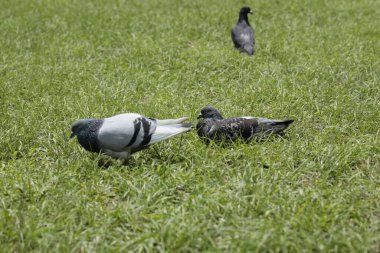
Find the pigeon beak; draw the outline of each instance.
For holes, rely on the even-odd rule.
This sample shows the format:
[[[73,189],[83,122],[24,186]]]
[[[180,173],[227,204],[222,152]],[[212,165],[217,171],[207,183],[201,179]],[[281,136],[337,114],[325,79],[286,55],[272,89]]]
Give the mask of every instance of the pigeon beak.
[[[249,14],[253,14],[253,13],[252,9],[249,13]]]
[[[75,135],[73,131],[70,136],[70,138],[73,138]]]
[[[197,117],[197,119],[203,118],[203,115],[201,114],[200,113]]]

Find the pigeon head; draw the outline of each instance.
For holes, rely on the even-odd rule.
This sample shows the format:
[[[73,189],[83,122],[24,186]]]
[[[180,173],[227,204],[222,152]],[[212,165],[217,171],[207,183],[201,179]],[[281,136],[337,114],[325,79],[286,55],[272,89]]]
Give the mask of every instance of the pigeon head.
[[[242,7],[240,10],[239,14],[239,18],[238,23],[242,22],[246,21],[245,22],[249,24],[248,19],[248,14],[253,14],[253,13],[249,7]]]
[[[99,130],[102,125],[104,120],[102,119],[80,119],[73,124],[71,128],[72,132],[71,134],[71,138],[75,136],[77,136],[77,138],[81,146],[85,148],[86,150],[94,152],[98,152],[100,151],[100,147],[98,146],[97,137]]]
[[[203,108],[202,108],[201,112],[198,116],[197,118],[199,119],[201,118],[208,119],[206,118],[217,119],[223,119],[223,118],[219,111],[215,108],[211,106],[207,106]]]
[[[89,129],[91,125],[92,121],[91,119],[79,119],[81,120],[77,120],[76,122],[72,124],[71,129],[72,132],[70,137],[72,138],[72,137],[80,135],[84,133],[88,132]]]
[[[240,10],[239,15],[240,13],[240,17],[242,15],[247,16],[247,14],[253,14],[253,13],[250,8],[251,7],[242,7]]]

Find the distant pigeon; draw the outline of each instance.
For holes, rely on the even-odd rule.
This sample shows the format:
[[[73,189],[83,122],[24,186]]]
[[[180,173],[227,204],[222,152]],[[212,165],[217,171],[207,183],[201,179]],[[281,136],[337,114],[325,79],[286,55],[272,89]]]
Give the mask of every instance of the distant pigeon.
[[[210,140],[219,141],[234,141],[240,138],[248,142],[255,136],[259,135],[276,134],[281,134],[294,120],[290,119],[286,120],[273,120],[265,118],[255,117],[239,117],[223,119],[223,118],[219,111],[213,107],[207,106],[202,109],[198,118],[204,118],[196,125],[198,136],[208,144]]]
[[[72,131],[71,137],[76,136],[81,146],[88,151],[106,154],[114,158],[121,158],[126,159],[136,152],[148,147],[150,145],[172,137],[178,134],[191,130],[191,124],[180,124],[189,118],[187,117],[172,119],[161,120],[150,118],[134,113],[124,113],[109,118],[99,119],[80,119],[73,124],[71,129]]]
[[[251,9],[248,7],[242,7],[239,13],[239,18],[237,24],[232,28],[231,33],[232,40],[236,48],[242,52],[244,52],[250,55],[254,55],[254,46],[255,44],[254,31],[250,25],[248,19],[248,14],[252,14]]]

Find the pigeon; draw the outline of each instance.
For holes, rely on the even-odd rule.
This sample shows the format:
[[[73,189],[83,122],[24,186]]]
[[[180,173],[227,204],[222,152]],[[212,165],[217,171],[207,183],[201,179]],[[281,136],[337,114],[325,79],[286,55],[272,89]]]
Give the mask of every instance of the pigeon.
[[[169,119],[161,120],[145,117],[136,113],[124,113],[107,118],[99,119],[80,119],[73,123],[71,129],[72,131],[71,138],[76,136],[81,146],[87,151],[105,154],[115,158],[127,159],[134,153],[146,148],[150,145],[159,142],[177,135],[191,130],[192,123],[181,124],[189,118],[185,117],[174,119]]]
[[[211,140],[233,142],[240,138],[247,142],[248,142],[255,136],[274,134],[282,134],[283,132],[294,120],[290,119],[282,120],[273,120],[265,118],[247,116],[249,117],[237,117],[224,119],[218,110],[211,106],[207,106],[202,109],[198,119],[203,118],[196,126],[198,136],[208,144]]]
[[[251,8],[247,7],[242,7],[239,13],[239,18],[237,24],[232,28],[231,33],[231,37],[234,44],[237,49],[248,54],[249,55],[253,55],[254,53],[254,48],[255,42],[254,35],[254,31],[250,25],[248,19],[248,14],[252,14]]]

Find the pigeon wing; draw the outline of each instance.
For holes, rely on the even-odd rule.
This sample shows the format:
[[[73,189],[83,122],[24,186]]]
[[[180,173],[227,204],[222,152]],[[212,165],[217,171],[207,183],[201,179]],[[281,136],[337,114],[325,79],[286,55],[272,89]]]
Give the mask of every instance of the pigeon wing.
[[[241,42],[239,38],[239,34],[241,29],[240,28],[240,27],[236,25],[231,31],[231,37],[234,44],[235,48],[240,48],[241,44]]]
[[[256,129],[258,125],[258,121],[255,119],[248,119],[239,117],[237,118],[230,118],[223,120],[224,122],[219,131],[224,132],[226,137],[232,140],[236,140],[238,138],[242,138],[245,140],[249,140],[252,136],[254,132],[254,129]]]
[[[252,136],[254,132],[254,129],[258,127],[258,122],[256,119],[236,118],[230,118],[222,120],[216,122],[214,127],[210,128],[209,134],[215,139],[225,139],[231,141],[233,141],[241,137],[245,140],[249,140]]]
[[[103,124],[99,131],[98,136],[98,142],[101,149],[111,150],[115,152],[121,152],[126,150],[135,148],[149,144],[152,135],[156,129],[156,125],[155,121],[149,118],[144,117],[141,115],[133,113],[127,113],[118,115],[105,119]]]

